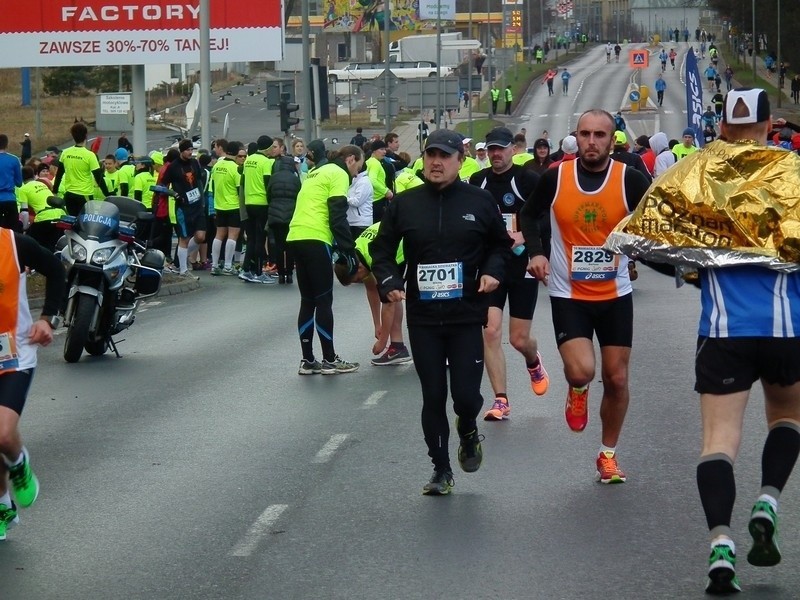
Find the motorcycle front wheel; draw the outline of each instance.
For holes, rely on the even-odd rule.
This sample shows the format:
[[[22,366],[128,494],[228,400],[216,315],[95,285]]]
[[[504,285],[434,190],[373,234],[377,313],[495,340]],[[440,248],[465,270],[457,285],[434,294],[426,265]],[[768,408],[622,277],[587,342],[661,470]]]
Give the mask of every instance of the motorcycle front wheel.
[[[92,341],[87,342],[84,346],[87,353],[93,356],[100,356],[104,355],[108,347],[106,340],[99,340],[101,341],[90,342]]]
[[[95,301],[91,296],[81,294],[75,300],[75,308],[72,322],[67,331],[64,348],[64,360],[70,363],[74,363],[79,360],[89,337],[89,329],[94,311]]]

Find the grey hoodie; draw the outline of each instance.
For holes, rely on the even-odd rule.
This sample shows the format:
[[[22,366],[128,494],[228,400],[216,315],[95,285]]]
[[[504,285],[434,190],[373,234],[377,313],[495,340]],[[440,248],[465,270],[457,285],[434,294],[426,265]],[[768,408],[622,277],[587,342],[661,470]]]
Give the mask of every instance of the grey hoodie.
[[[658,132],[649,138],[650,148],[656,156],[655,159],[653,177],[658,177],[676,162],[675,155],[670,151],[668,139],[665,133]]]

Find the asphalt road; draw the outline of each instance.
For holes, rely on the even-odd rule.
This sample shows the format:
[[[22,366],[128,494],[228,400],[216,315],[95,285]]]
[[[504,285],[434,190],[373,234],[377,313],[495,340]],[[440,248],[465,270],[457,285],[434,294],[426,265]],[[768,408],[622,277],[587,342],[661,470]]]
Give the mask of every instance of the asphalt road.
[[[644,134],[650,136],[659,131],[664,131],[668,138],[679,138],[687,123],[684,77],[687,43],[666,44],[667,48],[674,46],[678,55],[674,72],[668,62],[664,78],[667,83],[663,108],[656,104],[655,80],[661,71],[658,55],[660,48],[651,50],[648,69],[630,69],[628,62],[628,51],[647,47],[643,44],[625,44],[619,62],[606,63],[605,46],[600,45],[562,65],[558,64],[559,72],[554,83],[554,96],[548,96],[547,86],[534,83],[513,120],[517,127],[526,127],[530,144],[546,128],[554,144],[575,129],[579,115],[592,108],[601,108],[613,113],[622,110],[629,136],[633,139]],[[631,112],[627,91],[630,83],[648,86],[651,100],[648,104],[649,108],[635,113]],[[571,74],[568,96],[563,96],[560,75],[565,65]],[[708,59],[698,62],[701,74],[708,63]],[[710,104],[710,93],[704,89],[704,104]]]
[[[477,474],[456,473],[456,486],[450,498],[423,497],[419,491],[431,472],[419,424],[420,392],[413,366],[376,368],[368,365],[372,329],[361,287],[335,288],[337,352],[363,364],[358,373],[333,377],[298,377],[299,345],[294,331],[298,298],[295,286],[258,286],[204,274],[201,290],[149,303],[120,346],[124,358],[85,358],[71,366],[61,360],[62,335],[40,354],[40,365],[23,419],[23,431],[43,493],[0,547],[0,595],[4,600],[110,598],[142,599],[479,598],[701,598],[708,544],[693,476],[699,445],[699,419],[692,364],[698,301],[696,289],[674,290],[672,281],[643,267],[635,292],[636,318],[629,419],[618,451],[629,483],[603,487],[592,480],[599,441],[598,410],[600,383],[591,385],[589,426],[582,435],[570,433],[563,420],[565,386],[552,334],[547,297],[541,299],[534,322],[552,385],[546,397],[532,397],[521,359],[507,346],[512,419],[483,425],[485,462]],[[794,598],[800,588],[797,479],[785,491],[781,513],[785,562],[774,569],[756,570],[741,560],[740,576],[749,598]],[[740,496],[733,525],[742,558],[747,550],[746,519],[757,488],[763,426],[760,393],[753,394],[738,470]]]

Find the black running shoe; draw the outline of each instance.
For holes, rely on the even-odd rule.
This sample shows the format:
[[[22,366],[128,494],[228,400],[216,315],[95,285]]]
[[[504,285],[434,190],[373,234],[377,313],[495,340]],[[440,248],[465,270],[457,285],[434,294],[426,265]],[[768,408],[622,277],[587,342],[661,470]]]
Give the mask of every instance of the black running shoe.
[[[471,432],[465,435],[459,434],[460,440],[458,451],[458,461],[463,471],[470,473],[477,471],[481,467],[483,455],[481,441],[485,438],[477,433],[477,428]]]
[[[437,496],[444,495],[448,495],[451,491],[454,484],[453,475],[452,471],[449,469],[435,469],[428,483],[423,486],[423,495],[433,495]]]

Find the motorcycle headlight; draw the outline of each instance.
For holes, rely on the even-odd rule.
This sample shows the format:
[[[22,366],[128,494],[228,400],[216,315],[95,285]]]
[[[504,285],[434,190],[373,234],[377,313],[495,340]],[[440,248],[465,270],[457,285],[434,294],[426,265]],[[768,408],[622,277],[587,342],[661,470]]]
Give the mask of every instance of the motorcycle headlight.
[[[87,258],[87,252],[84,246],[79,243],[73,240],[70,245],[70,253],[76,262],[85,262]]]
[[[112,248],[102,248],[95,251],[92,256],[91,261],[94,264],[98,265],[102,265],[106,263],[111,257],[113,253],[114,249]]]

